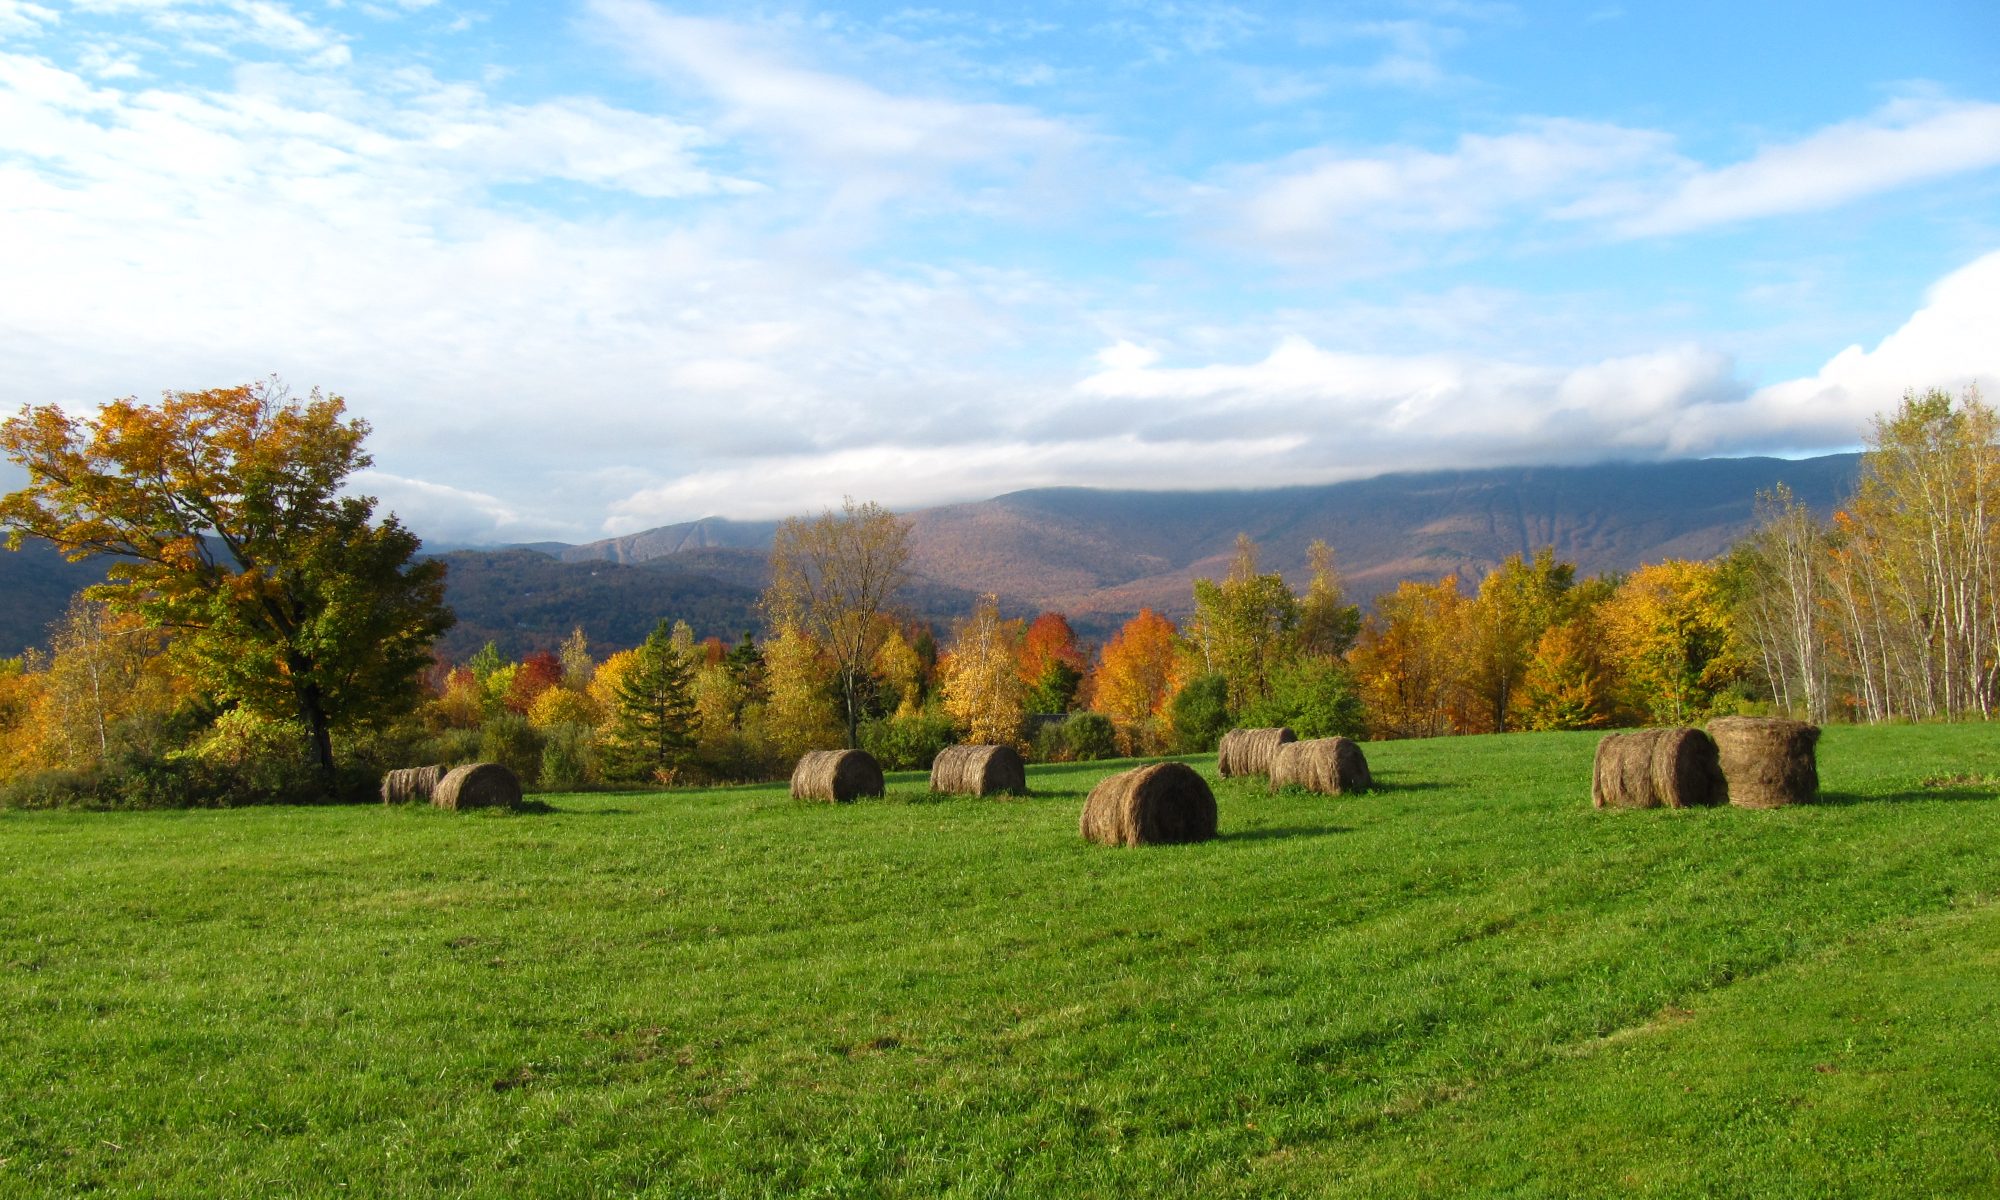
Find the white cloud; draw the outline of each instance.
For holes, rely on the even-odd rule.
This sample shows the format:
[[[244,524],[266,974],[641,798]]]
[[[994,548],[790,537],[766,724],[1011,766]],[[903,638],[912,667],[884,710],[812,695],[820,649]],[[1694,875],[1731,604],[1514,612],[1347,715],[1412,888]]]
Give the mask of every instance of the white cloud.
[[[1867,196],[2000,165],[2000,104],[1971,102],[1949,103],[1907,100],[1893,103],[1868,118],[1828,126],[1796,142],[1767,147],[1747,161],[1719,168],[1691,171],[1661,198],[1624,193],[1584,197],[1571,209],[1572,215],[1584,217],[1612,216],[1619,232],[1636,236],[1678,233],[1737,221],[1830,209]]]
[[[206,55],[229,57],[233,48],[249,46],[290,54],[324,67],[341,67],[351,60],[351,53],[338,32],[316,23],[276,0],[71,0],[72,7],[85,14],[104,14],[134,18],[159,35],[171,38],[183,49]]]
[[[498,496],[367,469],[352,476],[349,491],[375,496],[377,516],[397,515],[408,527],[416,516],[420,533],[429,543],[444,545],[546,540],[578,536],[578,526],[536,514],[525,514]]]
[[[1158,352],[1122,339],[1113,345],[1100,350],[1095,357],[1105,367],[1112,370],[1139,370],[1150,366],[1160,359]]]
[[[1748,220],[1825,210],[1885,192],[2000,165],[2000,104],[1909,99],[1893,102],[1866,118],[1828,126],[1794,142],[1767,147],[1744,162],[1709,168],[1685,156],[1666,133],[1603,123],[1561,119],[1534,119],[1502,134],[1467,134],[1443,152],[1401,146],[1359,155],[1320,147],[1227,173],[1214,186],[1224,200],[1217,215],[1226,233],[1289,259],[1356,259],[1364,265],[1396,259],[1398,251],[1436,259],[1454,236],[1482,230],[1566,229],[1614,239],[1663,236]]]
[[[1263,477],[1274,483],[1288,481],[1270,465],[1295,453],[1301,438],[1291,433],[1275,437],[1156,441],[1125,435],[1053,443],[1010,439],[951,445],[880,444],[821,454],[764,458],[730,467],[696,471],[661,486],[640,490],[612,504],[604,532],[614,536],[704,515],[724,514],[741,518],[781,517],[838,506],[844,496],[863,496],[897,509],[958,500],[983,499],[1007,490],[1090,481],[1096,487],[1167,487],[1193,479]]]
[[[1873,416],[1890,411],[1906,391],[1924,392],[1936,387],[1954,393],[1969,385],[1979,387],[1990,404],[2000,397],[2000,251],[1995,251],[1948,275],[1929,290],[1924,307],[1870,351],[1854,344],[1834,356],[1814,375],[1761,388],[1742,403],[1704,406],[1689,414],[1694,436],[1709,445],[1755,444],[1806,450],[1858,444]]]
[[[1080,396],[1124,407],[1129,418],[1186,436],[1295,437],[1293,449],[1255,474],[1226,482],[1254,486],[1264,472],[1292,482],[1318,471],[1328,476],[1389,470],[1520,462],[1573,462],[1623,454],[1662,454],[1675,450],[1677,414],[1687,402],[1733,388],[1728,358],[1692,345],[1569,368],[1444,356],[1377,356],[1325,350],[1300,337],[1289,337],[1259,362],[1178,368],[1118,367],[1080,381]]]
[[[41,33],[47,28],[58,24],[60,17],[56,11],[43,5],[20,0],[0,0],[0,36],[17,37],[30,37]]]
[[[1978,385],[1991,397],[2000,384],[2000,255],[1997,251],[1955,272],[1931,288],[1924,307],[1871,351],[1849,346],[1813,376],[1755,389],[1739,380],[1729,357],[1711,348],[1687,345],[1567,367],[1441,355],[1385,356],[1328,351],[1301,337],[1286,338],[1262,361],[1165,368],[1137,358],[1105,362],[1107,369],[1078,382],[1076,396],[1147,436],[1295,439],[1256,469],[1234,474],[1226,461],[1200,475],[1205,484],[1250,486],[1398,469],[1769,453],[1832,452],[1861,443],[1871,416],[1891,410],[1905,391]]]
[[[714,139],[695,125],[582,98],[506,105],[475,88],[408,72],[370,86],[269,65],[238,68],[230,91],[107,88],[37,58],[0,53],[0,277],[37,282],[0,293],[0,406],[32,399],[88,404],[115,395],[240,382],[278,372],[296,384],[339,391],[371,422],[384,491],[412,522],[462,538],[483,521],[493,539],[550,535],[588,511],[590,532],[610,499],[732,456],[836,453],[886,436],[975,439],[992,427],[991,405],[1009,389],[980,364],[1028,340],[1022,313],[1078,327],[1060,298],[1017,271],[861,268],[809,244],[765,237],[757,217],[683,203],[702,194],[758,200],[758,192],[702,163]],[[615,189],[634,203],[590,220],[487,195],[492,185],[551,179]]]
[[[770,49],[770,33],[727,22],[674,15],[646,0],[593,0],[588,9],[610,39],[630,55],[635,65],[675,85],[695,85],[719,107],[718,130],[760,139],[824,175],[844,204],[865,206],[932,187],[956,173],[971,170],[1017,175],[1048,157],[1076,152],[1086,140],[1069,126],[1019,106],[892,93],[856,78],[796,65]]]
[[[1665,135],[1600,123],[1541,119],[1505,135],[1464,135],[1448,153],[1401,148],[1369,156],[1349,156],[1316,149],[1240,173],[1224,186],[1241,200],[1232,213],[1244,233],[1269,247],[1312,257],[1352,252],[1392,236],[1446,234],[1489,227],[1509,217],[1529,217],[1584,190],[1659,170],[1671,150]]]

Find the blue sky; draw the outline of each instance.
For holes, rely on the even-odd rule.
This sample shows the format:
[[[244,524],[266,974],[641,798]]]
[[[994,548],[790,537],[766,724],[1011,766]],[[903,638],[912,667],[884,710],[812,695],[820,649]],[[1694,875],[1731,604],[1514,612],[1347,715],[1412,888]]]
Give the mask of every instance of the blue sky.
[[[771,517],[858,497],[907,508],[1037,486],[1214,487],[1329,481],[1387,470],[1846,449],[1906,388],[2000,386],[2000,8],[1987,3],[1671,5],[1469,3],[723,6],[599,0],[570,5],[242,0],[0,0],[0,405],[74,404],[279,376],[340,393],[375,426],[367,488],[430,537],[456,541],[583,540],[706,515]]]

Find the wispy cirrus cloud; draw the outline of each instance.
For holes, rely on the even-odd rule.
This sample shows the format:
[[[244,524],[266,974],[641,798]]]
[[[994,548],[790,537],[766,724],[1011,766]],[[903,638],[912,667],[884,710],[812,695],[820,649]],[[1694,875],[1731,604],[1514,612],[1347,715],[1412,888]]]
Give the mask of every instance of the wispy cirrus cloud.
[[[180,50],[221,58],[233,57],[240,49],[259,49],[309,59],[315,66],[336,67],[348,64],[352,57],[346,38],[331,26],[304,16],[291,6],[272,0],[70,0],[70,7],[81,16],[113,16],[134,22]]]
[[[1530,122],[1510,133],[1463,135],[1449,151],[1433,152],[1401,147],[1356,157],[1319,149],[1242,171],[1223,183],[1224,192],[1241,198],[1225,212],[1241,235],[1291,254],[1326,255],[1362,252],[1392,237],[1447,235],[1491,227],[1509,220],[1531,220],[1579,192],[1622,183],[1642,173],[1658,172],[1671,154],[1671,140],[1662,134],[1594,122],[1554,119]]]
[[[0,35],[11,36],[26,36],[37,35],[59,23],[60,17],[57,11],[47,6],[34,3],[29,0],[0,0]]]
[[[1932,99],[1898,99],[1866,117],[1830,125],[1793,141],[1769,145],[1741,162],[1709,167],[1688,157],[1667,133],[1601,122],[1539,118],[1498,134],[1465,134],[1444,151],[1397,146],[1359,154],[1317,148],[1230,171],[1217,179],[1207,211],[1230,232],[1286,259],[1349,259],[1367,265],[1402,262],[1412,255],[1433,259],[1463,235],[1485,230],[1539,230],[1543,235],[1618,240],[1674,235],[1759,219],[1822,211],[1944,177],[1974,173],[2000,166],[2000,103]]]
[[[929,190],[964,173],[1019,176],[1052,157],[1075,153],[1087,144],[1087,136],[1067,123],[1017,105],[890,91],[856,78],[799,64],[773,48],[756,27],[719,20],[681,16],[646,0],[592,0],[588,12],[605,37],[624,50],[637,68],[682,85],[693,84],[716,109],[716,130],[775,148],[795,166],[807,168],[847,203],[864,206]]]
[[[1619,234],[1636,237],[1682,233],[1736,222],[1830,209],[1873,195],[1910,187],[1931,180],[2000,166],[2000,103],[1899,99],[1865,118],[1837,123],[1795,141],[1770,145],[1743,162],[1712,168],[1686,168],[1663,196],[1624,189],[1584,197],[1560,215],[1586,220],[1608,219]]]

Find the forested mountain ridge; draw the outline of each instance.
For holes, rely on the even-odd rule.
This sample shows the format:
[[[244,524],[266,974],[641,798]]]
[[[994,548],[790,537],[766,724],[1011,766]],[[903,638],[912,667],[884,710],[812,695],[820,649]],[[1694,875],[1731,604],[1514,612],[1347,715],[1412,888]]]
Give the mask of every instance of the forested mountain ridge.
[[[1318,537],[1333,545],[1352,595],[1365,600],[1408,578],[1432,579],[1454,571],[1469,585],[1509,554],[1551,545],[1586,576],[1672,557],[1706,558],[1722,552],[1752,528],[1756,493],[1782,482],[1815,511],[1827,512],[1851,490],[1859,472],[1858,454],[1795,460],[1761,458],[1404,473],[1328,485],[1264,490],[1169,492],[1050,488],[910,512],[913,584],[903,601],[916,614],[939,622],[969,611],[971,597],[993,591],[1011,616],[1050,608],[1068,613],[1085,636],[1099,638],[1143,605],[1180,617],[1190,605],[1192,579],[1223,574],[1235,535],[1245,532],[1260,543],[1264,567],[1303,583],[1306,548]],[[710,518],[581,545],[449,552],[448,600],[460,620],[440,649],[458,659],[491,639],[509,656],[552,646],[578,624],[603,648],[635,645],[661,616],[685,619],[701,634],[733,638],[759,625],[755,603],[765,581],[763,556],[777,523]],[[43,642],[71,592],[101,576],[103,563],[68,564],[46,547],[0,556],[0,655]]]
[[[1115,623],[1144,605],[1178,616],[1189,607],[1193,578],[1222,574],[1237,533],[1247,533],[1261,545],[1264,567],[1303,583],[1307,547],[1317,538],[1332,544],[1353,595],[1368,599],[1406,578],[1433,579],[1452,571],[1471,585],[1507,556],[1549,546],[1585,574],[1625,570],[1665,558],[1706,558],[1721,553],[1752,527],[1756,495],[1782,482],[1815,511],[1827,512],[1852,489],[1860,468],[1858,453],[1797,460],[1754,458],[1403,473],[1327,485],[1258,490],[1185,492],[1049,488],[912,512],[912,572],[932,584],[974,594],[996,592],[1011,610],[1059,609],[1091,628]],[[748,550],[768,548],[771,524],[709,520],[568,548],[564,559],[733,564],[740,581]],[[674,544],[702,549],[647,553]]]
[[[1188,493],[1045,489],[915,513],[913,567],[934,579],[965,586],[970,578],[1018,602],[1077,615],[1127,613],[1145,605],[1176,615],[1188,609],[1194,577],[1220,577],[1239,531],[1259,542],[1263,566],[1303,585],[1307,547],[1317,538],[1332,545],[1352,595],[1369,599],[1406,578],[1434,579],[1451,571],[1471,585],[1507,556],[1549,546],[1586,575],[1629,569],[1666,558],[1709,558],[1724,551],[1753,527],[1756,495],[1782,482],[1815,511],[1828,512],[1854,487],[1861,457],[1850,454],[1802,460],[1759,458],[1395,474],[1338,484],[1255,491]]]

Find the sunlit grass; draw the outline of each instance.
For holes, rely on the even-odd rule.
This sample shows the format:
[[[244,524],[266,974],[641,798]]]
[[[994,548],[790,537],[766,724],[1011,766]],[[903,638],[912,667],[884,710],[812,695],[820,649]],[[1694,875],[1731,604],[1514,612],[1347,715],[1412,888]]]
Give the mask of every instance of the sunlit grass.
[[[0,1191],[119,1190],[161,1194],[648,1195],[1963,1194],[2000,1189],[2000,784],[2000,737],[1973,726],[1829,730],[1820,756],[1826,803],[1792,810],[1595,813],[1587,806],[1590,735],[1535,735],[1370,745],[1380,793],[1347,798],[1271,797],[1241,780],[1219,786],[1223,838],[1205,845],[1122,851],[1084,844],[1074,828],[1084,793],[1107,765],[1034,769],[1029,799],[938,800],[919,774],[892,776],[888,799],[838,807],[795,804],[778,788],[547,798],[554,811],[511,816],[365,808],[126,814],[0,813]]]

